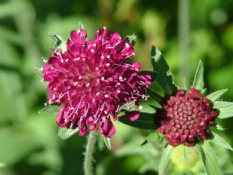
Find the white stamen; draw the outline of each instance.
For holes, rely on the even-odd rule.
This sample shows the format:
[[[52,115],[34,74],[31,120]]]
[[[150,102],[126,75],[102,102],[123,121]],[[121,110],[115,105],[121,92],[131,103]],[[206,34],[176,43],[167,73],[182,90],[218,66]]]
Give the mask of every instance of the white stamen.
[[[78,78],[79,78],[80,81],[82,78],[81,74]]]
[[[109,112],[105,111],[103,112],[106,114]]]
[[[129,44],[127,43],[125,44],[126,48],[129,48]]]
[[[85,61],[85,58],[82,58],[83,61]]]
[[[55,95],[53,93],[52,98],[53,99],[55,99]]]
[[[107,63],[106,65],[107,67],[110,66],[110,63]]]
[[[98,96],[100,93],[101,92],[97,92],[96,95]]]
[[[94,42],[93,46],[96,47],[96,44]]]
[[[105,94],[105,98],[108,98],[108,96],[109,95]]]
[[[70,61],[69,60],[68,57],[65,61],[66,62]]]
[[[107,55],[108,60],[110,57],[110,55]]]
[[[142,108],[144,107],[140,105],[138,108],[140,110],[144,109]]]
[[[101,55],[101,59],[104,59],[104,57],[105,56]]]
[[[80,57],[76,58],[73,60],[76,61],[80,60]]]
[[[103,77],[101,77],[101,80],[104,81],[106,79]]]
[[[120,93],[122,91],[118,90],[117,89],[117,93]]]
[[[87,82],[86,87],[89,87],[90,85],[90,83],[88,83]]]
[[[119,79],[120,80],[124,79],[120,76]]]
[[[120,86],[121,83],[119,82],[118,81],[117,86]]]
[[[100,69],[97,67],[94,69],[97,71]]]
[[[45,63],[49,62],[45,59],[43,59],[43,62]]]
[[[132,54],[133,55],[135,55],[134,51]]]
[[[91,52],[94,53],[94,49],[91,49]]]
[[[74,85],[75,87],[78,83],[79,82],[74,82],[73,86]]]

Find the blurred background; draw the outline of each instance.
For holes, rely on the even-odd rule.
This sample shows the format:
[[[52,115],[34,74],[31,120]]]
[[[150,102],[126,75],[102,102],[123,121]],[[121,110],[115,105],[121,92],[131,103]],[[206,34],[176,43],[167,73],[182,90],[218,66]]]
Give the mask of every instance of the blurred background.
[[[185,6],[184,1],[154,0],[43,0],[0,0],[0,175],[83,175],[83,155],[86,138],[76,134],[66,141],[57,136],[58,127],[55,122],[56,114],[39,115],[38,111],[42,109],[46,100],[46,88],[32,69],[43,66],[42,57],[50,57],[53,43],[48,37],[49,32],[60,35],[66,40],[69,36],[70,31],[78,28],[78,21],[82,22],[88,34],[88,39],[93,39],[97,30],[105,25],[109,31],[116,31],[123,37],[134,34],[138,37],[135,47],[136,56],[133,61],[142,62],[142,69],[152,69],[150,61],[150,51],[152,43],[162,51],[173,72],[176,83],[180,83],[183,78],[187,78],[190,85],[199,60],[203,60],[205,68],[205,79],[208,92],[229,88],[229,90],[222,99],[232,101],[233,97],[233,85],[232,81],[233,75],[233,0],[192,0],[189,5]],[[157,173],[161,152],[155,142],[139,147],[149,132],[132,128],[120,123],[116,124],[117,132],[112,138],[112,150],[107,150],[103,142],[99,142],[95,155],[95,169],[97,175],[153,175]],[[173,156],[168,174],[178,175],[183,174],[205,174],[199,161],[192,161],[187,165],[183,165],[180,154],[178,150]],[[218,155],[219,162],[224,171],[225,175],[233,175],[233,153],[224,149],[215,147]],[[232,119],[228,119],[221,124],[226,130],[220,134],[233,146],[233,134]],[[190,47],[186,48],[186,41]],[[185,53],[182,57],[181,51]]]

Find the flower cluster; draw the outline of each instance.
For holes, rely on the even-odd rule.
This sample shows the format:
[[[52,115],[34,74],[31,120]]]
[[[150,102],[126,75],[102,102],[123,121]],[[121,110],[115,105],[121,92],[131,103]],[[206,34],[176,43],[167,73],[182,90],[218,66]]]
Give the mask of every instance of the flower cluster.
[[[46,105],[55,103],[58,106],[62,106],[60,112],[57,117],[57,124],[61,127],[74,128],[79,127],[79,135],[83,135],[88,131],[99,129],[100,133],[105,137],[109,137],[115,133],[115,128],[111,120],[111,115],[114,121],[118,119],[117,115],[122,105],[135,100],[135,104],[139,107],[139,98],[146,98],[147,87],[151,84],[151,78],[149,75],[138,73],[141,66],[140,63],[136,63],[126,62],[125,60],[131,58],[134,54],[134,49],[132,44],[126,39],[122,39],[118,33],[109,33],[108,35],[106,28],[98,30],[94,40],[86,40],[86,32],[84,29],[71,32],[71,39],[66,42],[67,47],[66,50],[54,50],[52,55],[43,67],[42,72],[44,75],[44,81],[48,82],[48,86],[47,90],[49,93]],[[139,116],[139,112],[132,111],[126,113],[129,120],[136,120]]]
[[[155,120],[156,124],[160,125],[158,132],[166,134],[164,138],[168,141],[170,145],[175,146],[183,143],[187,146],[192,146],[196,143],[203,139],[207,139],[210,135],[209,127],[215,124],[215,120],[218,113],[216,109],[211,108],[211,102],[195,89],[191,89],[187,92],[180,88],[176,94],[171,96],[168,100],[164,100],[163,105],[163,109],[156,114]],[[158,123],[158,118],[160,121]]]

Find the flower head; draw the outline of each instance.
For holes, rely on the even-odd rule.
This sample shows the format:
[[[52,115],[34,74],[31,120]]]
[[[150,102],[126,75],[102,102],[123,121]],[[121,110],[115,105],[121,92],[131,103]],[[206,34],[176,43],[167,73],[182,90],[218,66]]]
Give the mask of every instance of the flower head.
[[[159,126],[158,131],[165,134],[164,138],[168,141],[170,145],[175,146],[183,143],[187,146],[192,146],[196,143],[200,142],[202,139],[206,139],[211,135],[209,127],[215,124],[215,119],[218,114],[217,110],[212,108],[212,103],[200,93],[195,89],[192,88],[187,92],[182,89],[178,90],[178,92],[173,95],[168,99],[164,101],[163,105],[163,109],[157,113],[155,120]],[[159,124],[158,119],[160,119]]]
[[[140,63],[132,63],[124,61],[131,58],[134,54],[134,49],[132,44],[125,39],[122,40],[118,33],[111,33],[107,34],[106,28],[97,31],[96,36],[94,40],[86,40],[86,32],[84,29],[77,31],[72,31],[70,35],[72,41],[68,40],[66,50],[54,50],[52,55],[44,66],[42,72],[44,75],[44,81],[48,81],[48,87],[47,91],[49,92],[47,105],[55,103],[59,106],[62,106],[60,112],[57,117],[57,124],[61,127],[74,128],[79,127],[79,134],[83,135],[88,131],[99,129],[100,133],[105,137],[109,137],[115,133],[115,128],[111,121],[111,115],[115,121],[119,118],[117,116],[121,106],[134,100],[136,105],[139,106],[139,98],[146,98],[145,94],[148,86],[151,82],[151,77],[148,75],[138,73],[141,66]],[[139,117],[138,112],[133,111],[128,113],[128,119],[135,120]]]

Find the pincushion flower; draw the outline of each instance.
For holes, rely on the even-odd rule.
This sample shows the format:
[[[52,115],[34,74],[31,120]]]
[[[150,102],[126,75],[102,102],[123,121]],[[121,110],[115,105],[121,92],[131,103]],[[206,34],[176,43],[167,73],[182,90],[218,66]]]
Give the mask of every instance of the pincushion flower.
[[[94,40],[86,40],[87,35],[85,29],[70,32],[71,40],[66,41],[65,49],[54,50],[52,55],[42,69],[44,76],[44,81],[48,82],[48,86],[47,90],[49,94],[47,104],[55,104],[62,107],[57,117],[57,123],[60,127],[73,128],[79,128],[79,134],[84,135],[87,131],[99,130],[104,137],[109,137],[115,133],[115,128],[111,120],[118,120],[118,114],[123,104],[135,101],[135,105],[139,107],[139,99],[146,98],[145,94],[148,86],[151,82],[151,78],[148,74],[137,73],[142,65],[138,63],[125,62],[135,55],[133,45],[126,39],[121,39],[120,35],[114,32],[108,34],[107,28],[99,29]],[[126,115],[130,121],[138,120],[139,115],[139,111],[127,111]]]

